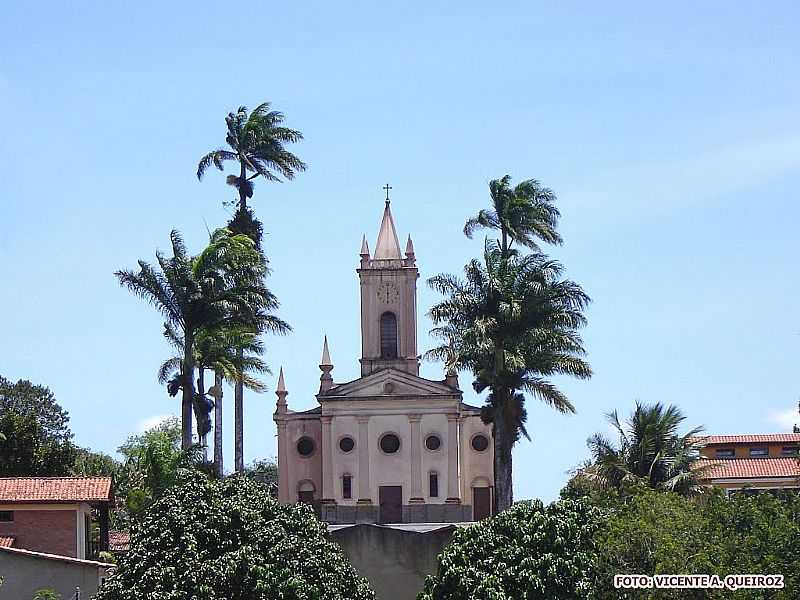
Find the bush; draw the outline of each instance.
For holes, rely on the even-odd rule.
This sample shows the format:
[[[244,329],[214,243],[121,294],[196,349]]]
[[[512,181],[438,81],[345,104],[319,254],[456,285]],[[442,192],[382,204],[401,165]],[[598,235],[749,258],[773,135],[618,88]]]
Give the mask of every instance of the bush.
[[[594,582],[595,547],[593,537],[603,522],[604,512],[583,500],[564,499],[544,507],[540,500],[516,503],[508,510],[474,525],[458,530],[450,543],[439,556],[437,573],[427,578],[424,591],[419,595],[419,600],[464,600],[468,599],[515,600],[522,598],[529,600],[554,600],[592,598],[591,592]]]
[[[348,562],[342,551],[327,537],[325,525],[318,521],[310,508],[304,505],[284,506],[271,497],[265,487],[242,476],[213,481],[199,473],[186,471],[179,483],[166,491],[161,498],[148,508],[132,530],[130,551],[122,558],[116,574],[106,581],[95,600],[140,600],[147,597],[168,600],[200,599],[207,600],[265,600],[269,599],[372,600],[374,595]]]

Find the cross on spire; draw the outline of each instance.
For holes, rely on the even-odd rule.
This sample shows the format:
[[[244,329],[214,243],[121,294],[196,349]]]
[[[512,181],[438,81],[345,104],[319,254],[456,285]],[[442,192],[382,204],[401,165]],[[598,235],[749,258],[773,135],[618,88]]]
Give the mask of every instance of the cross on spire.
[[[389,203],[390,201],[389,194],[389,190],[393,189],[392,186],[391,187],[388,183],[381,189],[384,189],[386,192],[386,202]]]

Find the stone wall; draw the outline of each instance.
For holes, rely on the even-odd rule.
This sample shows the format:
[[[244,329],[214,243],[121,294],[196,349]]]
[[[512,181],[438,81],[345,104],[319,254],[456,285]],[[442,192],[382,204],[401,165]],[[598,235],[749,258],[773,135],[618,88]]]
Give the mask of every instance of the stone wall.
[[[414,600],[418,592],[422,590],[426,576],[436,571],[437,556],[449,542],[455,530],[460,524],[382,526],[370,524],[359,524],[347,526],[330,526],[331,537],[340,545],[359,574],[367,578],[376,593],[377,600]]]

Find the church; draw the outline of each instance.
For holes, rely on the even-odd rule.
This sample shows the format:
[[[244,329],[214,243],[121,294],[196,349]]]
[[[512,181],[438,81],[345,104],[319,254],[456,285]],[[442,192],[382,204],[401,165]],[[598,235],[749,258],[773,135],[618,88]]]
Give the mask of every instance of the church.
[[[307,502],[316,506],[322,519],[333,524],[358,523],[432,523],[476,521],[489,515],[492,507],[493,449],[491,426],[482,423],[480,409],[464,403],[456,374],[450,374],[443,380],[430,380],[420,376],[417,342],[417,281],[419,276],[410,235],[402,256],[388,197],[373,256],[364,237],[362,241],[359,268],[361,324],[361,377],[350,382],[334,383],[328,344],[325,338],[320,366],[321,373],[317,408],[294,412],[287,407],[287,393],[282,369],[276,391],[278,399],[274,416],[278,434],[279,500],[284,503]]]

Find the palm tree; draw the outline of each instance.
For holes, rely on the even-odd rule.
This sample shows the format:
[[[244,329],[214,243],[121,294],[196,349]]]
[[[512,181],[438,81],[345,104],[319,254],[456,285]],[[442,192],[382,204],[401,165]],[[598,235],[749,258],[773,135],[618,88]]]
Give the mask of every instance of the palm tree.
[[[165,334],[182,338],[180,380],[174,390],[182,390],[182,448],[188,448],[192,443],[192,418],[193,406],[198,412],[198,426],[207,415],[207,407],[202,404],[203,397],[194,393],[195,338],[202,329],[213,329],[238,322],[233,315],[245,315],[254,319],[278,304],[262,282],[266,273],[266,263],[249,238],[243,235],[232,235],[228,230],[220,229],[213,233],[209,244],[200,255],[193,257],[188,254],[184,241],[177,231],[171,231],[172,258],[156,252],[159,269],[140,259],[138,272],[123,270],[115,273],[121,285],[154,305],[165,317]]]
[[[229,113],[225,120],[227,128],[226,141],[230,149],[220,148],[205,155],[198,164],[197,176],[200,180],[209,166],[213,165],[223,171],[225,161],[234,161],[239,163],[239,175],[229,175],[225,181],[237,189],[239,197],[237,210],[228,224],[228,228],[235,233],[247,234],[255,242],[257,249],[261,249],[262,226],[247,206],[247,199],[253,196],[253,180],[260,176],[269,181],[280,181],[280,175],[289,181],[299,172],[305,171],[307,165],[285,148],[285,144],[298,142],[303,139],[301,132],[282,126],[284,115],[280,112],[271,110],[270,102],[265,102],[248,114],[247,108],[241,105],[236,113]],[[243,384],[239,382],[234,386],[235,402],[235,470],[240,473],[244,468],[243,439]]]
[[[245,106],[240,106],[236,113],[229,113],[225,120],[227,128],[226,141],[231,150],[221,148],[210,152],[201,158],[197,170],[197,176],[200,180],[209,166],[214,165],[222,172],[225,161],[234,161],[239,163],[239,176],[231,175],[226,180],[228,184],[236,188],[239,194],[239,208],[243,210],[246,206],[246,201],[253,196],[253,180],[260,175],[269,181],[280,181],[279,175],[289,180],[293,179],[296,173],[304,171],[307,167],[300,159],[285,148],[284,144],[297,142],[303,139],[302,133],[282,126],[284,115],[280,112],[271,110],[270,102],[264,102],[250,113]]]
[[[482,209],[477,215],[466,222],[463,233],[470,238],[477,229],[491,229],[500,231],[500,247],[503,257],[507,257],[514,242],[522,246],[538,251],[537,238],[547,243],[560,245],[563,241],[556,229],[560,213],[554,205],[557,197],[552,190],[543,186],[535,179],[526,180],[511,188],[511,176],[507,175],[500,179],[490,181],[489,186],[492,205],[490,209]]]
[[[613,489],[623,493],[630,484],[643,484],[652,488],[673,491],[686,495],[699,494],[704,489],[699,483],[699,477],[704,469],[697,466],[702,439],[699,435],[704,429],[698,426],[681,435],[677,431],[686,418],[678,408],[671,405],[665,407],[659,403],[648,405],[637,402],[635,409],[623,426],[616,411],[605,415],[620,439],[616,445],[603,434],[595,434],[586,441],[592,456],[590,464],[577,472],[579,476],[603,489]]]
[[[506,258],[499,243],[486,241],[483,262],[475,259],[466,266],[464,281],[452,275],[438,275],[427,281],[431,287],[447,297],[432,308],[429,314],[436,326],[430,333],[445,343],[428,352],[427,357],[446,361],[448,370],[467,369],[474,373],[473,387],[479,392],[490,390],[482,414],[484,421],[493,425],[494,451],[495,507],[498,512],[507,509],[513,501],[512,482],[512,447],[526,431],[525,394],[531,395],[561,412],[575,412],[572,403],[548,378],[559,373],[588,379],[592,370],[582,357],[585,353],[578,329],[585,324],[584,310],[590,299],[576,283],[561,279],[562,266],[541,254],[520,255],[512,249]]]

